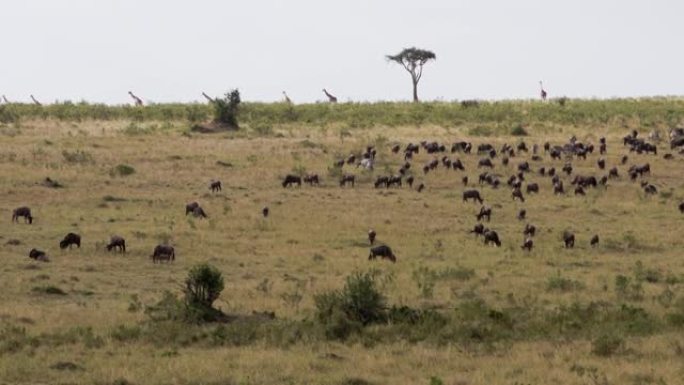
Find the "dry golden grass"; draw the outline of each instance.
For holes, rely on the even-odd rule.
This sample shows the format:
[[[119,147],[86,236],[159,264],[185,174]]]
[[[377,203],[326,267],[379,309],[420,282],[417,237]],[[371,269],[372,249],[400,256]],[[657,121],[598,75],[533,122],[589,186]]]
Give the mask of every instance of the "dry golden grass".
[[[381,343],[371,346],[320,341],[278,347],[262,342],[241,347],[161,346],[140,342],[119,342],[108,336],[118,325],[134,325],[146,320],[144,313],[127,311],[136,296],[143,305],[155,304],[166,289],[177,293],[190,266],[206,261],[220,268],[227,285],[217,305],[227,312],[250,315],[252,311],[274,311],[278,318],[298,320],[313,317],[313,294],[340,287],[349,273],[373,267],[394,278],[383,287],[390,303],[447,310],[473,294],[496,307],[515,301],[532,301],[548,308],[573,302],[618,301],[614,283],[617,275],[633,276],[637,262],[662,274],[660,282],[643,284],[644,299],[634,303],[660,318],[668,311],[656,298],[667,288],[682,299],[682,216],[675,207],[684,197],[684,159],[631,154],[629,164],[650,162],[653,174],[645,178],[659,187],[660,195],[648,197],[626,177],[626,166],[619,166],[622,178],[605,189],[588,190],[586,197],[575,197],[565,176],[567,196],[553,197],[550,180],[534,174],[528,179],[540,183],[541,193],[521,203],[512,201],[509,188],[478,187],[494,210],[490,226],[500,232],[502,248],[486,247],[469,233],[480,205],[461,202],[461,173],[441,168],[423,177],[420,167],[434,156],[420,152],[411,170],[428,188],[421,194],[407,188],[374,190],[372,180],[378,175],[396,171],[403,160],[389,151],[390,144],[432,139],[449,143],[466,135],[453,128],[427,127],[376,128],[352,131],[349,137],[340,137],[337,132],[291,127],[280,130],[281,137],[257,138],[245,133],[207,136],[183,134],[184,127],[171,127],[145,135],[124,134],[125,122],[54,123],[30,121],[0,137],[0,251],[3,287],[0,293],[0,327],[21,326],[31,335],[63,333],[75,327],[88,327],[103,340],[90,346],[82,342],[0,351],[0,383],[110,383],[123,378],[135,384],[237,383],[252,384],[298,383],[353,384],[355,378],[375,384],[427,384],[433,375],[450,384],[566,384],[683,383],[681,332],[628,338],[624,353],[606,359],[592,355],[590,341],[524,341],[505,344],[494,351],[451,344],[444,346],[403,342]],[[380,158],[374,175],[344,166],[360,180],[356,188],[340,188],[327,171],[333,161],[377,142]],[[553,134],[532,132],[526,143],[565,142],[571,133],[595,143],[602,134],[609,137],[608,169],[625,153],[616,129],[564,128]],[[432,296],[422,295],[412,274],[422,266],[436,271],[458,266],[475,270],[475,278],[438,280]],[[282,189],[279,178],[302,167],[323,177],[323,186]],[[367,229],[376,229],[379,241],[392,245],[399,262],[368,261]],[[531,254],[521,251],[523,222],[514,219],[518,210],[525,207],[530,221],[539,228]],[[167,240],[176,247],[177,259],[173,264],[153,265],[149,257],[155,245]],[[557,275],[583,283],[583,290],[547,291],[547,281]],[[33,208],[34,225],[10,224],[11,210],[22,205]],[[83,235],[82,249],[59,251],[58,242],[70,230]],[[594,153],[588,160],[574,160],[575,173],[601,176]],[[112,234],[125,236],[129,252],[123,256],[103,249]],[[210,216],[206,221],[184,216],[184,204],[197,200]],[[476,155],[453,154],[463,160],[472,184],[477,182]],[[560,235],[564,229],[574,230],[578,239],[574,250],[563,250]],[[32,263],[27,256],[32,247],[49,252],[51,264]],[[64,289],[66,296],[39,295],[32,288],[49,285]],[[522,158],[517,156],[506,169],[497,158],[495,171],[505,180]],[[78,363],[84,370],[56,370],[49,367],[60,360]],[[110,171],[121,163],[136,168],[131,176],[111,176]],[[475,142],[516,143],[520,138],[467,138]],[[68,162],[63,152],[86,152],[85,162]],[[67,186],[51,190],[39,184],[47,176]],[[223,192],[213,194],[207,188],[211,178],[223,181]],[[595,250],[587,245],[592,234],[599,234],[603,243]],[[563,164],[546,158],[532,168]],[[261,218],[263,206],[271,207],[271,217]],[[666,276],[679,278],[670,284],[663,283]],[[6,244],[11,238],[21,241],[21,245]]]

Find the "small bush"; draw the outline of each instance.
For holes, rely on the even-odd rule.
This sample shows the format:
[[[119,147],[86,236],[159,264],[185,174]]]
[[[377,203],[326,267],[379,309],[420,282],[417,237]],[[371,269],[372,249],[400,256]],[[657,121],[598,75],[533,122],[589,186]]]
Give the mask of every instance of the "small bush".
[[[213,303],[220,295],[224,288],[224,281],[221,272],[214,266],[207,264],[200,264],[193,267],[190,271],[185,281],[185,299],[189,306],[211,307]]]
[[[93,156],[89,153],[81,150],[77,150],[72,152],[65,150],[62,153],[64,159],[67,163],[76,164],[89,164],[94,163]]]
[[[527,132],[521,124],[514,126],[511,130],[510,134],[513,136],[528,136],[528,134]]]
[[[618,336],[613,335],[609,334],[603,334],[598,337],[592,341],[592,353],[602,357],[608,357],[614,354],[620,350],[624,345],[624,340]]]
[[[584,288],[584,284],[578,281],[562,277],[559,272],[558,276],[550,277],[547,281],[547,291],[555,291],[566,292],[580,290]]]
[[[65,291],[58,287],[49,285],[50,286],[45,286],[35,287],[31,290],[35,293],[41,294],[58,295],[68,295]]]
[[[225,124],[236,129],[239,127],[237,119],[238,107],[241,101],[239,90],[235,89],[226,94],[224,99],[216,98],[213,103],[214,107],[214,122]]]
[[[120,164],[116,166],[110,171],[110,176],[115,177],[117,176],[122,177],[131,175],[135,173],[136,171],[134,167],[124,164]]]

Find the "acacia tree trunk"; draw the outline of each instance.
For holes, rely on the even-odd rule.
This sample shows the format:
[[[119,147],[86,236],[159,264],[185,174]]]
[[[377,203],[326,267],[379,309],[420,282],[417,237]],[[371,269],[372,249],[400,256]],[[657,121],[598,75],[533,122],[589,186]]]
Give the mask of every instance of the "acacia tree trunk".
[[[413,101],[415,102],[419,102],[418,95],[418,81],[414,79],[413,82]]]

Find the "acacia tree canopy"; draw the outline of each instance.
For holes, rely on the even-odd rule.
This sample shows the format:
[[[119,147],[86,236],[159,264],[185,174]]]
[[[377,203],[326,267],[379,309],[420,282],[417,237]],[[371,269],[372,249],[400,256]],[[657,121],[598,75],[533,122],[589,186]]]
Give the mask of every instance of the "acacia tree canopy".
[[[408,73],[409,72],[412,78],[413,90],[413,98],[414,102],[418,102],[417,86],[422,76],[423,68],[424,64],[431,60],[436,60],[436,56],[434,52],[413,47],[403,49],[401,52],[395,55],[386,55],[387,60],[395,62],[402,65]]]

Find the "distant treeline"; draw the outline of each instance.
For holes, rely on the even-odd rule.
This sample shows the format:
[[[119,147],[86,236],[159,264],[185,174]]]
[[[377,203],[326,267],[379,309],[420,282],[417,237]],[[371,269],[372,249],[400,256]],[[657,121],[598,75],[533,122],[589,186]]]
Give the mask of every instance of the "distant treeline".
[[[585,126],[589,125],[621,127],[668,128],[684,124],[684,98],[643,98],[598,100],[576,99],[558,99],[545,102],[537,101],[498,101],[434,102],[412,103],[404,102],[291,104],[285,103],[241,103],[238,116],[241,124],[254,125],[276,125],[290,124],[315,126],[338,125],[351,128],[381,126],[434,125],[449,127],[470,124],[490,126],[494,124],[527,126],[537,123],[570,126]],[[194,123],[211,120],[213,116],[213,107],[209,104],[156,104],[140,107],[123,105],[117,106],[98,104],[64,102],[41,106],[30,104],[0,104],[0,123],[15,123],[23,120],[50,119],[65,121],[108,120],[153,121],[184,121]]]

